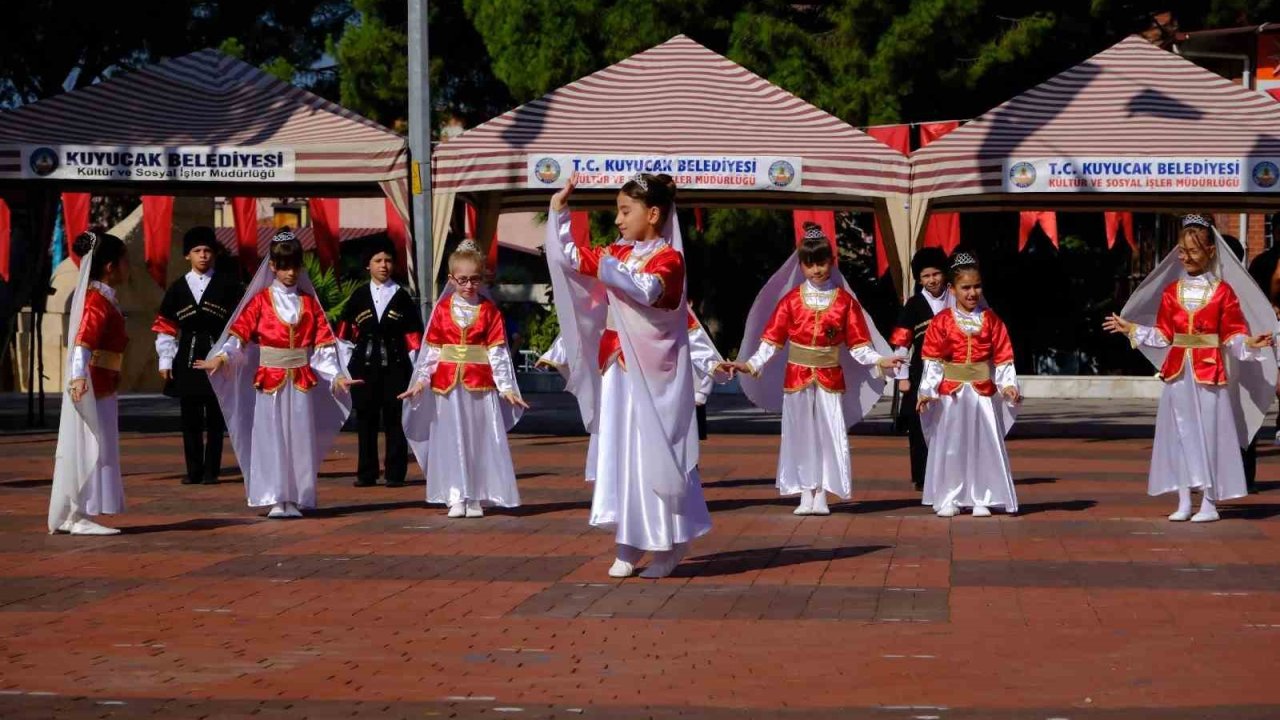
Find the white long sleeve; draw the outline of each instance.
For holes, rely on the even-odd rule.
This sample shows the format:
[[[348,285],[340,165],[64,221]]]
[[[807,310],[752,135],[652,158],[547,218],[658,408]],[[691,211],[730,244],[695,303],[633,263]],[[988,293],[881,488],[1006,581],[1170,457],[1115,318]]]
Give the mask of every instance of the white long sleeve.
[[[944,369],[942,363],[936,360],[926,359],[923,366],[923,371],[921,381],[917,393],[919,397],[932,398],[938,398],[938,388],[943,378]]]
[[[758,374],[764,366],[768,364],[775,356],[779,348],[771,343],[766,342],[762,342],[757,350],[746,363],[752,374]]]
[[[1010,388],[1018,389],[1017,374],[1013,363],[1012,362],[999,365],[995,368],[994,381],[999,390],[1003,391]]]
[[[239,338],[233,335],[229,335],[226,341],[219,350],[217,354],[225,356],[230,363],[238,363],[243,362],[243,350],[241,342]]]
[[[576,271],[580,269],[581,256],[578,249],[572,238],[571,225],[571,214],[567,211],[557,211],[553,209],[548,212],[548,229],[545,252],[549,253],[556,252],[561,253],[567,260],[570,266]]]
[[[1162,333],[1153,326],[1147,326],[1132,324],[1129,336],[1132,347],[1136,348],[1141,345],[1156,348],[1170,347],[1170,339],[1164,337]]]
[[[309,363],[312,368],[321,378],[330,383],[343,373],[336,344],[330,344],[313,349]]]
[[[662,296],[663,288],[661,280],[656,275],[638,272],[610,255],[603,255],[600,261],[597,276],[602,283],[623,293],[632,299],[647,306],[652,306]]]
[[[515,370],[508,350],[505,345],[497,345],[487,349],[488,358],[496,386],[501,394],[520,395],[516,379]]]
[[[911,350],[907,347],[899,347],[894,349],[894,356],[902,358],[904,362],[898,366],[894,373],[894,380],[905,380],[909,379],[909,364],[911,356]]]
[[[69,377],[73,380],[83,379],[87,377],[87,369],[91,355],[91,351],[86,347],[78,345],[74,345],[71,349],[69,363]]]
[[[417,376],[417,380],[423,382],[430,382],[430,378],[437,368],[441,354],[441,350],[439,346],[424,344],[422,350],[426,355],[419,367]]]
[[[158,357],[158,366],[160,371],[172,370],[173,362],[178,352],[178,343],[177,338],[172,335],[165,333],[161,333],[156,335],[155,346]]]
[[[564,366],[567,360],[567,356],[563,336],[558,334],[549,349],[538,358],[538,362],[557,368]]]
[[[1250,348],[1247,344],[1248,337],[1244,335],[1236,335],[1227,341],[1224,345],[1224,349],[1231,354],[1238,360],[1244,362],[1256,362],[1261,361],[1267,357],[1269,353],[1274,353],[1273,349],[1269,347],[1254,348]]]
[[[857,363],[864,366],[868,366],[873,368],[873,377],[879,377],[883,376],[883,371],[878,364],[884,357],[869,344],[848,349],[850,354]]]

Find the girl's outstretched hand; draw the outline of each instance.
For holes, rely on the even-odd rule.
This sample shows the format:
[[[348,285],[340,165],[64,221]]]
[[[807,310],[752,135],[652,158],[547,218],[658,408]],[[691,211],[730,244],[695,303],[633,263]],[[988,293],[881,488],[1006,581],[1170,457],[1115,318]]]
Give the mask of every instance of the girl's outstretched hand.
[[[1132,323],[1113,313],[1104,320],[1103,325],[1104,331],[1120,334],[1129,334],[1133,326]]]
[[[397,399],[402,400],[414,398],[421,394],[425,386],[425,382],[421,381],[418,381],[401,394],[397,395]]]
[[[1002,396],[1012,405],[1017,405],[1021,402],[1022,398],[1019,391],[1016,387],[1010,386],[1001,391]]]
[[[227,359],[225,355],[217,355],[212,361],[203,359],[197,359],[192,363],[192,367],[196,369],[206,370],[211,375],[215,373],[226,363]]]
[[[916,409],[917,414],[920,414],[924,412],[932,402],[936,402],[937,398],[920,395],[917,400]]]
[[[567,182],[564,187],[555,193],[551,200],[551,208],[557,212],[562,212],[567,208],[569,198],[576,186],[577,177],[575,173]]]
[[[1274,345],[1274,340],[1272,335],[1268,334],[1262,334],[1248,338],[1245,342],[1246,346],[1252,349],[1257,349]]]
[[[502,398],[511,404],[526,410],[530,409],[530,405],[519,395],[514,393],[502,393]]]

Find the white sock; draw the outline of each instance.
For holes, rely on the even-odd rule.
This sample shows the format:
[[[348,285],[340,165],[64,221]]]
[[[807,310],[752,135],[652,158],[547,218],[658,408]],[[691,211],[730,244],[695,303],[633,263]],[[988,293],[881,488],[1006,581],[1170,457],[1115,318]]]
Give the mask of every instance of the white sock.
[[[1211,514],[1216,512],[1216,508],[1214,502],[1209,499],[1206,495],[1202,495],[1202,499],[1199,511],[1200,513]]]
[[[1178,501],[1177,513],[1189,513],[1191,508],[1191,493],[1190,488],[1180,488],[1178,491]]]

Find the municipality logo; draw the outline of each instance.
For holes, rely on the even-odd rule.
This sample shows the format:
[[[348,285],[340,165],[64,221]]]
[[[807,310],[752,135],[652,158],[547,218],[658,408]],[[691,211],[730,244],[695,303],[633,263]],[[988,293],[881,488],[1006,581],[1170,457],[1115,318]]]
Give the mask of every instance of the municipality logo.
[[[1013,185],[1024,190],[1035,183],[1037,175],[1036,169],[1031,163],[1025,162],[1019,162],[1010,167],[1009,174],[1009,178]]]
[[[47,147],[41,147],[33,151],[29,158],[29,164],[33,173],[40,177],[47,177],[56,171],[60,165],[58,154],[55,150]]]
[[[1258,187],[1268,189],[1276,185],[1277,181],[1280,180],[1280,170],[1275,163],[1268,161],[1261,161],[1254,165],[1252,171],[1252,177],[1254,182]]]
[[[786,187],[791,184],[795,177],[795,169],[793,165],[787,161],[783,160],[779,160],[771,164],[768,170],[768,177],[770,182],[776,187]]]
[[[539,181],[545,184],[553,184],[561,177],[561,169],[560,165],[554,158],[548,157],[544,157],[535,163],[535,175]]]

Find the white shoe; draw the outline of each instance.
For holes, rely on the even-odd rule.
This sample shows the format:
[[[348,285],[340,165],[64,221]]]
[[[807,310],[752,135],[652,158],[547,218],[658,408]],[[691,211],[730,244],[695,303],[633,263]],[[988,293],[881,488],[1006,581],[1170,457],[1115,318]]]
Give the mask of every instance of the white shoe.
[[[479,518],[484,516],[482,507],[479,501],[469,501],[466,503],[465,514],[466,518]]]
[[[825,490],[819,490],[815,492],[814,499],[810,514],[817,516],[829,516],[831,513],[827,501]]]
[[[634,572],[634,564],[616,558],[613,564],[608,571],[609,576],[615,578],[626,578],[631,576]]]
[[[802,490],[798,507],[792,513],[798,516],[805,516],[813,514],[814,492],[809,490]]]
[[[1184,522],[1191,518],[1191,513],[1189,509],[1179,509],[1168,516],[1168,520],[1175,522]]]
[[[68,532],[72,535],[88,535],[99,536],[120,534],[121,530],[103,526],[92,521],[86,518],[82,518],[73,522]]]
[[[447,517],[452,518],[461,518],[465,516],[466,512],[465,503],[461,502],[450,505]]]
[[[60,525],[55,532],[60,533],[70,533],[75,521],[70,517]]]
[[[285,512],[284,517],[289,518],[302,518],[303,514],[298,506],[294,503],[285,503]]]
[[[1218,521],[1220,518],[1219,513],[1215,510],[1205,511],[1203,510],[1191,516],[1190,521],[1194,523],[1202,523]]]
[[[285,503],[276,503],[268,513],[267,518],[278,519],[287,517],[288,510]]]
[[[959,506],[952,504],[953,505],[948,505],[937,511],[936,514],[939,517],[950,518],[956,516],[960,511]]]
[[[972,509],[972,517],[990,517],[992,514],[988,507],[975,505]]]

